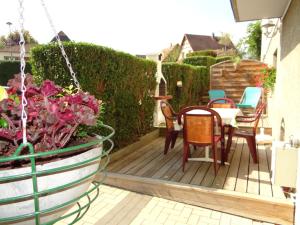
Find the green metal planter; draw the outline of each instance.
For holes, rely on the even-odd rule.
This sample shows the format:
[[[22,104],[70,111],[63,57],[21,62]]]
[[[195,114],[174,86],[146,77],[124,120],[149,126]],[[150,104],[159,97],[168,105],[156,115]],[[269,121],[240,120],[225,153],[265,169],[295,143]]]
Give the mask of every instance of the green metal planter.
[[[92,202],[98,197],[100,181],[94,181],[95,175],[104,170],[110,159],[106,157],[106,162],[99,162],[103,156],[108,156],[113,147],[113,143],[110,138],[114,135],[114,129],[106,125],[101,125],[106,129],[110,130],[110,134],[104,137],[102,136],[94,141],[76,146],[46,152],[34,153],[33,146],[29,143],[25,145],[21,144],[12,157],[0,157],[0,164],[3,163],[18,160],[30,160],[30,166],[26,167],[6,170],[0,170],[0,224],[15,224],[19,225],[46,224],[53,224],[62,219],[73,216],[74,220],[69,224],[73,224],[80,220],[88,210]],[[63,155],[72,153],[81,150],[85,150],[81,153],[68,157],[64,157],[60,160],[51,162],[44,164],[36,163],[37,159],[54,155]],[[25,155],[20,155],[21,149],[28,146],[30,154]],[[76,202],[78,207],[70,212],[66,213]],[[109,146],[106,150],[103,146]],[[79,201],[85,199],[85,201]]]

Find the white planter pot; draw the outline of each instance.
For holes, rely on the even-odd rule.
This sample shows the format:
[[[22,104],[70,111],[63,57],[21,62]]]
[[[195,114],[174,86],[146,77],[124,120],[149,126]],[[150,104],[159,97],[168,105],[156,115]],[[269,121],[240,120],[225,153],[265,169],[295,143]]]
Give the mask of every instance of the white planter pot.
[[[100,159],[90,164],[81,167],[66,171],[49,175],[40,176],[37,178],[39,191],[42,191],[54,188],[69,183],[76,181],[93,173],[99,168]],[[58,192],[55,192],[39,198],[40,210],[48,209],[59,205],[78,197],[86,192],[88,189],[94,176],[91,177],[91,178],[84,182]],[[0,199],[10,198],[34,193],[33,192],[32,182],[31,178],[5,183],[0,183]],[[37,165],[37,171],[42,171],[78,163],[93,158],[102,154],[102,144],[101,146],[90,150],[75,156],[58,161],[48,163],[43,165]],[[32,198],[22,201],[0,205],[0,218],[12,217],[26,214],[34,212],[34,202]],[[31,172],[31,167],[27,167],[23,168],[6,170],[0,170],[0,177],[7,177]],[[44,215],[40,217],[40,222],[43,223],[53,220],[63,215],[71,206],[69,206],[50,214]],[[32,219],[19,221],[13,224],[22,225],[31,225],[35,224],[33,217]]]

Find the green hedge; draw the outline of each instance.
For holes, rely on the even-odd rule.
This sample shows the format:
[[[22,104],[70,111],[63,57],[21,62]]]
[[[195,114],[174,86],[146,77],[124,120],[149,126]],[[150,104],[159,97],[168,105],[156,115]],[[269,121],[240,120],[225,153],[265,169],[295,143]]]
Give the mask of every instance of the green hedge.
[[[2,86],[6,86],[9,79],[11,79],[15,76],[13,75],[16,74],[20,73],[20,62],[18,61],[0,61],[0,85]],[[31,73],[31,67],[30,63],[27,62],[26,64],[25,73]]]
[[[177,112],[182,106],[193,105],[199,104],[202,96],[206,94],[209,87],[209,79],[208,70],[206,67],[186,65],[187,64],[169,63],[162,63],[162,71],[167,81],[168,93],[173,96],[172,100],[170,102]],[[182,81],[182,88],[177,87],[177,81]]]
[[[216,59],[216,63],[218,63],[229,60],[233,60],[233,57],[231,56],[220,56],[222,57],[217,57]]]
[[[198,56],[209,56],[216,57],[217,55],[216,51],[212,50],[200,50],[202,51],[198,51],[192,52],[187,54],[187,57]]]
[[[216,63],[216,58],[209,56],[195,56],[191,57],[188,57],[183,60],[183,63],[188,64],[195,66],[204,66],[208,68],[212,65]]]
[[[76,43],[71,42],[63,44],[69,57],[77,76],[83,90],[89,92],[105,102],[105,111],[103,119],[105,123],[115,128],[116,132],[114,140],[117,147],[122,147],[137,140],[138,137],[148,132],[152,129],[154,103],[154,99],[150,97],[150,93],[154,91],[156,83],[155,76],[156,70],[156,66],[155,62],[135,57],[126,53],[118,52],[108,48],[85,43]],[[63,58],[57,45],[53,44],[41,45],[32,49],[32,67],[35,78],[39,81],[46,79],[50,79],[63,86],[67,86],[72,84],[69,73]]]

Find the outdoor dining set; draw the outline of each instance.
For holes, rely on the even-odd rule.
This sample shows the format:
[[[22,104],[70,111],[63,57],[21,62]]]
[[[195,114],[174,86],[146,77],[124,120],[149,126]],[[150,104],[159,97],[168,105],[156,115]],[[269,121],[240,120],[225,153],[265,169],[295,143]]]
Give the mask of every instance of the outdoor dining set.
[[[174,148],[177,137],[182,131],[183,141],[183,147],[182,168],[184,172],[187,161],[201,161],[212,162],[214,166],[214,171],[217,175],[217,164],[226,165],[227,157],[231,147],[233,137],[238,137],[245,138],[254,163],[258,163],[256,140],[256,131],[260,117],[264,111],[266,105],[261,101],[262,91],[260,87],[247,87],[244,92],[239,103],[236,104],[232,99],[227,98],[223,90],[209,90],[209,103],[205,106],[198,105],[183,107],[177,114],[173,109],[171,105],[166,101],[161,101],[161,109],[166,121],[166,131],[164,153],[166,155],[170,147]],[[199,147],[205,147],[205,157],[197,158],[191,156],[190,146],[194,146],[195,151]],[[220,160],[218,160],[217,153],[217,145],[219,142],[221,146]],[[239,126],[240,123],[246,123],[250,125],[250,129],[245,129]],[[251,109],[247,114],[244,109]],[[227,140],[225,144],[225,136]]]

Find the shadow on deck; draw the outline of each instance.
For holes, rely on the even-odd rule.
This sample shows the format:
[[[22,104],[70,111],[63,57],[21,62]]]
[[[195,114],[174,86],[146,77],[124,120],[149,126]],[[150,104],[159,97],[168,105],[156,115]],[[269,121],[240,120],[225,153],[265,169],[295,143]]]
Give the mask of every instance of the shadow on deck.
[[[151,137],[145,139],[116,153],[112,154],[112,160],[108,167],[108,175],[105,181],[106,184],[142,193],[208,208],[224,212],[259,220],[280,224],[293,224],[294,210],[294,206],[290,199],[286,199],[280,187],[271,185],[270,174],[271,151],[270,147],[260,145],[258,150],[259,164],[254,164],[250,155],[247,144],[244,139],[234,139],[228,158],[229,165],[219,167],[215,177],[212,163],[191,161],[186,164],[185,172],[182,172],[182,139],[178,139],[174,149],[170,150],[167,155],[163,155],[164,138],[157,136],[154,131]],[[198,148],[191,153],[193,157],[204,155],[204,149]]]

